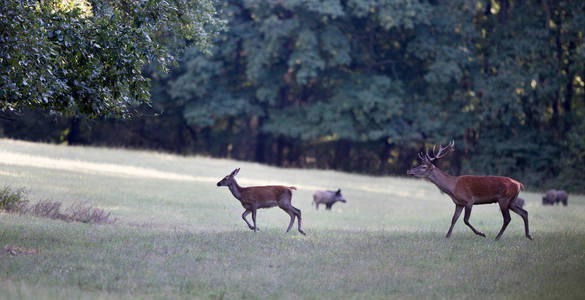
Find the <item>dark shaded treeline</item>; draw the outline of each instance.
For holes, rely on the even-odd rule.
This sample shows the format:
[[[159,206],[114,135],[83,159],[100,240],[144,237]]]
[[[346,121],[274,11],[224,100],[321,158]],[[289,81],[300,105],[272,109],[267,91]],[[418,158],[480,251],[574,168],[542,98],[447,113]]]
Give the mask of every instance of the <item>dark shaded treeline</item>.
[[[456,152],[444,162],[451,174],[469,173],[511,176],[521,181],[529,188],[539,189],[548,186],[585,191],[585,46],[584,42],[585,6],[584,1],[382,1],[374,3],[355,0],[333,1],[227,1],[220,5],[229,28],[216,42],[213,56],[206,56],[193,49],[186,52],[177,68],[168,74],[148,71],[152,80],[152,108],[139,108],[142,116],[132,120],[95,120],[54,118],[30,112],[23,113],[12,121],[2,120],[3,136],[75,144],[92,144],[155,149],[187,154],[200,154],[254,161],[281,166],[321,168],[376,174],[403,174],[416,160],[416,153],[426,146],[454,139]]]

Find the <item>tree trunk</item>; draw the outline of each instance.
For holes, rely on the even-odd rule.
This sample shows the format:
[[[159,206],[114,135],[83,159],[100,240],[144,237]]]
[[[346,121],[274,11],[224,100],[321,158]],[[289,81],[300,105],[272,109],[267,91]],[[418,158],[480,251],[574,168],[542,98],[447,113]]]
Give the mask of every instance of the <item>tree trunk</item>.
[[[388,143],[387,138],[384,138],[383,143],[383,145],[380,153],[379,156],[381,162],[378,170],[379,174],[384,174],[388,160],[390,157],[390,152],[392,148],[390,144]]]
[[[506,24],[508,19],[509,1],[507,0],[500,0],[499,5],[500,3],[500,9],[498,13],[499,17],[499,22],[501,25]]]
[[[260,163],[264,163],[266,160],[265,153],[266,137],[265,133],[262,132],[262,128],[264,120],[263,116],[258,118],[255,130],[256,130],[256,141],[254,157],[254,161]]]
[[[571,69],[573,62],[573,56],[575,48],[575,44],[574,40],[570,40],[568,47],[567,60],[567,64],[565,68],[566,72],[567,79],[565,93],[564,111],[563,118],[564,123],[563,130],[563,136],[571,129],[572,117],[572,109],[573,87],[573,78],[574,76]]]
[[[72,117],[70,123],[69,127],[69,131],[67,135],[67,143],[70,145],[82,144],[81,137],[81,119],[78,117]]]
[[[351,158],[349,157],[351,146],[351,144],[346,140],[340,139],[342,140],[337,141],[335,146],[335,150],[334,163],[335,169],[342,170],[348,170],[349,168],[349,162]]]
[[[276,141],[277,145],[276,157],[276,165],[280,167],[281,166],[283,166],[283,163],[284,159],[283,154],[285,146],[285,141],[284,137],[280,136],[279,136]]]
[[[561,125],[560,110],[562,103],[562,99],[563,95],[561,91],[564,87],[560,86],[556,92],[556,96],[554,100],[553,109],[553,129],[554,135],[557,140],[561,139]],[[560,75],[564,69],[563,62],[563,52],[561,39],[562,31],[561,33],[562,21],[562,16],[560,13],[556,21],[557,29],[555,32],[556,52],[557,50],[556,56],[558,63],[558,69]]]

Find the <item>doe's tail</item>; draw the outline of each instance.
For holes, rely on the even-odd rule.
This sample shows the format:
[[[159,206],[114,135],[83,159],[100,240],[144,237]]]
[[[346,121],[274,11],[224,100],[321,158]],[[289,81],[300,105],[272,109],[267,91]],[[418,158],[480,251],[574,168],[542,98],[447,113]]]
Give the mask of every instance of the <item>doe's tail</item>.
[[[290,190],[297,190],[297,188],[293,186],[286,187]]]
[[[523,184],[517,181],[512,179],[512,182],[518,186],[519,190],[523,191],[524,189],[525,191],[525,188]]]

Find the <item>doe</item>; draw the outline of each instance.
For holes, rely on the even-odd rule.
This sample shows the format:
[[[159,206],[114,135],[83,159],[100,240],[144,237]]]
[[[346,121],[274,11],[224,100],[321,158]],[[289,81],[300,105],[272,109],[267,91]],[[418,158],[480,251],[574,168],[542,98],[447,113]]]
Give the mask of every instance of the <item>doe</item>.
[[[260,208],[268,208],[277,206],[284,210],[291,217],[287,232],[289,232],[294,223],[295,215],[298,219],[298,230],[301,234],[305,235],[301,225],[301,211],[291,205],[292,191],[297,189],[293,186],[289,187],[285,186],[263,186],[243,187],[239,186],[234,177],[237,175],[240,169],[238,168],[232,172],[217,183],[217,186],[227,186],[234,197],[240,201],[245,210],[242,217],[250,229],[256,232],[258,228],[256,224],[256,211]],[[253,227],[245,217],[251,212],[254,225]]]
[[[498,203],[503,217],[503,225],[500,231],[496,237],[496,241],[500,238],[511,220],[509,209],[522,217],[525,225],[525,234],[528,239],[533,240],[529,232],[528,217],[528,213],[517,203],[517,197],[520,191],[524,189],[524,185],[517,181],[507,177],[495,176],[473,176],[469,175],[459,176],[451,176],[443,172],[432,163],[432,162],[445,156],[454,150],[454,140],[450,144],[444,147],[440,145],[438,152],[434,146],[432,157],[426,150],[426,155],[421,152],[418,155],[421,160],[422,164],[407,171],[407,175],[413,175],[420,178],[427,178],[433,183],[443,192],[449,195],[456,206],[451,225],[446,235],[449,239],[453,228],[463,209],[465,208],[464,223],[477,235],[485,237],[483,233],[477,230],[469,223],[469,219],[473,205],[482,204]]]

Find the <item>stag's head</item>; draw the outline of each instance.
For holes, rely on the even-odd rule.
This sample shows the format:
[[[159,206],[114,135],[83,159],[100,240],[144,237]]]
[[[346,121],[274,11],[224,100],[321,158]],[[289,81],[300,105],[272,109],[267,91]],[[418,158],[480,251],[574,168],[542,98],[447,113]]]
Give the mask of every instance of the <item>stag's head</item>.
[[[412,175],[416,177],[423,178],[428,178],[436,167],[432,162],[445,156],[454,151],[454,140],[451,143],[444,147],[440,145],[438,151],[437,150],[436,144],[433,148],[432,155],[430,155],[427,148],[425,153],[421,152],[417,155],[421,161],[421,164],[407,171],[407,175]]]
[[[217,186],[228,186],[235,182],[235,178],[234,180],[235,175],[237,175],[240,169],[241,168],[237,168],[229,174],[227,175],[221,180],[217,183]]]

